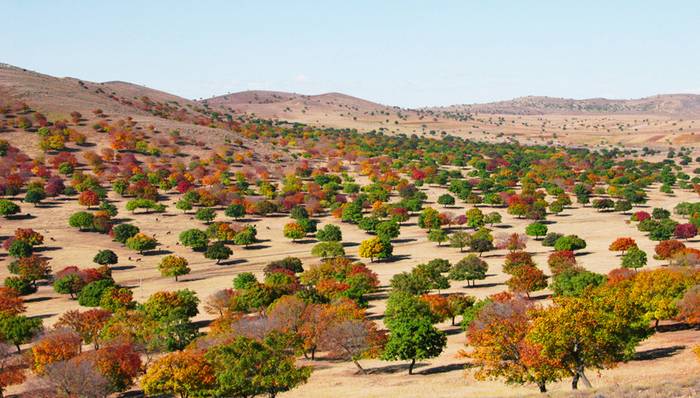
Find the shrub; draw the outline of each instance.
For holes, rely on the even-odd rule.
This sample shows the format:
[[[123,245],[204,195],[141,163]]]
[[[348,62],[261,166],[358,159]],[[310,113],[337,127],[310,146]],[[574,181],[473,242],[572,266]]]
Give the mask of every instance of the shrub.
[[[93,257],[93,262],[100,265],[112,265],[118,263],[118,256],[113,251],[109,250],[101,250]]]
[[[80,305],[90,307],[96,307],[100,305],[100,301],[104,292],[115,285],[113,279],[102,279],[95,281],[88,284],[83,287],[78,294],[78,301]]]

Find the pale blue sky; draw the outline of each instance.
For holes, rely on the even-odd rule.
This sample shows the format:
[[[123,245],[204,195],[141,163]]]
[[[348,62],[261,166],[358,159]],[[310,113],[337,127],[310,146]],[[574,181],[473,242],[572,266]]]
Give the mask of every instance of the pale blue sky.
[[[250,89],[266,89],[315,94],[334,90],[391,105],[420,106],[491,101],[527,95],[630,98],[663,93],[689,92],[700,93],[700,2],[696,1],[332,1],[60,1],[0,0],[0,61],[53,75],[77,77],[93,81],[125,80],[195,99]]]

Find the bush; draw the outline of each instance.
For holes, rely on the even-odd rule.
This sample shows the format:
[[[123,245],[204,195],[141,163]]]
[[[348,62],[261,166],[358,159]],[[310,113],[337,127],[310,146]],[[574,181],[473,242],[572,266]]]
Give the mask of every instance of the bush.
[[[18,214],[20,211],[20,207],[16,204],[10,200],[0,199],[0,216],[2,216],[7,217],[11,215]]]
[[[573,251],[579,250],[584,248],[587,246],[585,241],[576,235],[566,235],[568,236],[563,236],[558,239],[557,240],[554,245],[555,250],[560,251],[564,250]]]
[[[208,247],[205,253],[205,258],[212,259],[216,260],[216,264],[219,264],[221,260],[225,260],[229,258],[233,253],[231,249],[222,242],[216,242]]]
[[[69,217],[69,224],[71,227],[78,228],[82,231],[89,230],[93,229],[93,224],[94,218],[93,214],[84,211],[80,211],[73,214]]]
[[[556,233],[554,232],[549,232],[542,241],[542,245],[546,247],[554,247],[554,246],[556,242],[559,238],[563,237],[563,234]]]

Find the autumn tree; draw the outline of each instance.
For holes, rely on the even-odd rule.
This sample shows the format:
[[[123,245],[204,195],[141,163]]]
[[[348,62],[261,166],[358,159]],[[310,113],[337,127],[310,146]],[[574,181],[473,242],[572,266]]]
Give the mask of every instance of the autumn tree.
[[[26,361],[22,356],[13,354],[11,345],[0,343],[0,397],[4,397],[4,394],[7,387],[23,383],[26,379],[25,370],[26,372]]]
[[[512,298],[505,301],[493,301],[486,304],[479,312],[475,319],[469,325],[467,336],[467,344],[474,349],[470,353],[462,352],[462,355],[471,358],[474,364],[478,369],[475,374],[476,378],[482,380],[502,378],[509,384],[518,384],[533,383],[537,385],[541,392],[546,392],[546,384],[560,379],[564,374],[556,359],[550,359],[543,356],[540,345],[531,341],[527,338],[532,324],[529,314],[531,306],[527,301],[520,298]]]
[[[202,352],[189,350],[170,353],[158,359],[149,366],[141,381],[145,393],[149,395],[158,394],[172,394],[184,398],[207,395],[214,386],[216,379],[213,368]]]
[[[31,350],[31,356],[32,368],[36,373],[40,375],[44,374],[47,366],[60,361],[64,361],[72,358],[76,356],[80,353],[81,339],[78,334],[68,329],[56,329],[42,336],[33,346]]]
[[[385,241],[378,237],[373,237],[375,238],[368,239],[361,242],[359,249],[359,253],[360,257],[365,258],[370,258],[371,262],[374,262],[375,258],[380,259],[384,259],[390,257],[393,251],[393,247],[390,242]]]
[[[512,276],[506,283],[511,291],[519,293],[525,293],[528,298],[530,298],[530,293],[536,291],[541,290],[547,287],[547,278],[541,270],[533,266],[521,266],[512,275]]]
[[[623,256],[628,250],[634,247],[637,247],[636,241],[629,237],[622,237],[618,238],[610,244],[609,249],[611,251],[621,252]]]
[[[111,312],[103,309],[92,309],[82,312],[78,310],[70,310],[61,315],[56,324],[57,327],[62,327],[70,329],[79,335],[84,344],[93,344],[95,349],[99,349],[99,335],[103,327],[107,322],[111,316]]]

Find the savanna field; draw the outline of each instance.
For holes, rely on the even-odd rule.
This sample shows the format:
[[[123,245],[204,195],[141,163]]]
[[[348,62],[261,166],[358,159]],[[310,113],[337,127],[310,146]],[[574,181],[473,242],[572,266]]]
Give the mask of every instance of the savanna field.
[[[69,78],[61,79],[5,65],[0,67],[0,389],[5,396],[32,397],[389,397],[540,396],[696,396],[700,390],[696,376],[700,366],[700,237],[700,154],[695,148],[695,119],[647,111],[648,103],[562,105],[543,98],[481,106],[415,110],[388,107],[336,93],[313,97],[273,92],[249,92],[195,101],[124,82],[95,83]],[[553,114],[531,113],[539,107],[557,108]],[[516,115],[511,107],[532,110]]]

